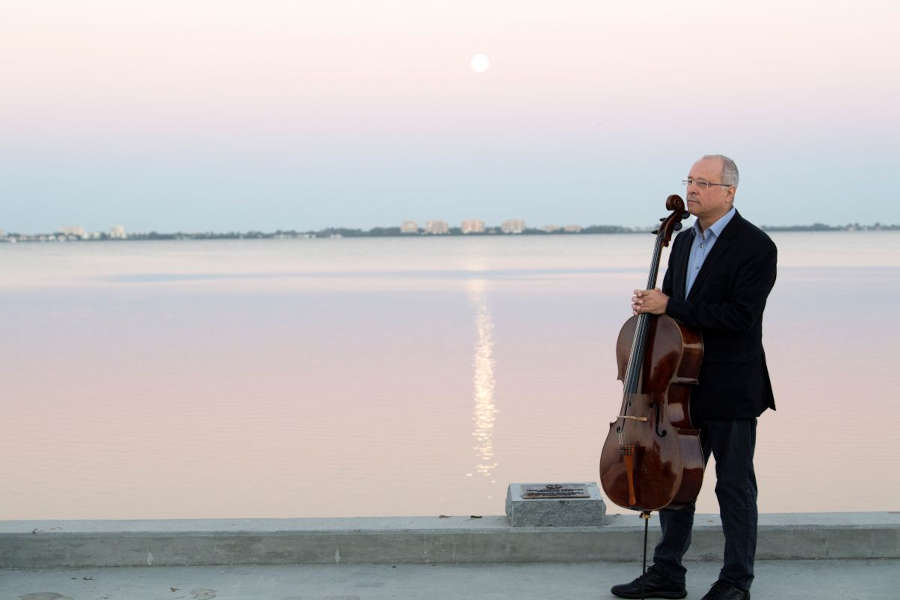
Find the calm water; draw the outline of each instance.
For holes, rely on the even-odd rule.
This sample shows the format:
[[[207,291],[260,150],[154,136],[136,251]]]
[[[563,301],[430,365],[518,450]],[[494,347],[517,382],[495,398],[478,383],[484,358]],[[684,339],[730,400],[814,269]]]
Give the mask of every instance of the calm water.
[[[0,245],[0,408],[0,482],[0,519],[352,516],[371,515],[501,514],[508,482],[596,481],[597,462],[610,419],[619,408],[621,384],[615,379],[614,338],[629,313],[630,290],[644,285],[653,240],[650,235],[422,239],[147,242]],[[896,466],[900,436],[897,299],[900,295],[900,233],[774,233],[780,251],[779,276],[765,315],[765,343],[779,409],[760,418],[757,454],[760,511],[897,510],[900,489]],[[717,511],[711,475],[699,498],[699,511]]]

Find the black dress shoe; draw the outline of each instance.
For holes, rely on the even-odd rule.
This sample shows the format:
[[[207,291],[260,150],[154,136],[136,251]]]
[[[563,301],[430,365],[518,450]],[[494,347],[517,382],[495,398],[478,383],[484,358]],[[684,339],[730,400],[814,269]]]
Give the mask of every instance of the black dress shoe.
[[[651,566],[646,573],[627,584],[616,585],[611,588],[611,593],[618,597],[631,599],[650,598],[658,598],[677,599],[684,598],[687,594],[685,586],[671,580],[658,570]]]
[[[715,582],[707,594],[703,596],[701,600],[750,600],[750,595],[749,591],[740,589],[725,581],[720,580]]]

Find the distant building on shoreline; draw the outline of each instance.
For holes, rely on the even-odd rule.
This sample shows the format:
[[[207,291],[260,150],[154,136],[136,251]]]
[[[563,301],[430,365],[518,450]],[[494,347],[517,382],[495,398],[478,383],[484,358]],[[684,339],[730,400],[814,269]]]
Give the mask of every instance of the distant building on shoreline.
[[[68,237],[70,236],[78,238],[86,238],[87,234],[84,228],[80,226],[64,226],[59,230],[64,236]]]
[[[444,221],[440,220],[432,220],[426,222],[425,233],[437,235],[448,234],[449,232],[449,228],[448,224]]]
[[[475,219],[463,220],[461,226],[461,231],[463,234],[478,233],[485,233],[485,225],[484,221],[479,220]]]
[[[109,239],[126,239],[127,235],[123,226],[119,225],[115,225],[110,228]]]
[[[400,229],[401,233],[406,234],[413,234],[419,232],[417,222],[408,220],[402,223]]]
[[[564,227],[564,231],[570,233],[580,233],[583,229],[583,227],[579,225],[568,225]]]
[[[520,234],[524,232],[525,228],[525,221],[521,219],[508,219],[503,222],[501,226],[502,233],[513,234]]]

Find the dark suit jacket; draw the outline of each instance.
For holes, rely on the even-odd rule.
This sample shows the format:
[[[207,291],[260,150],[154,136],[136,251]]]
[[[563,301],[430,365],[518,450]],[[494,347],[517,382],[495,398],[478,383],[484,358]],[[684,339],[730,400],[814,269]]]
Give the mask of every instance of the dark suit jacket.
[[[707,256],[687,298],[684,293],[688,260],[693,239],[693,228],[681,232],[673,242],[662,290],[668,297],[667,314],[703,334],[704,354],[698,385],[691,395],[691,411],[695,426],[704,420],[753,418],[758,416],[767,408],[776,408],[762,344],[762,319],[767,297],[775,282],[777,251],[776,246],[766,234],[736,213],[724,229]]]

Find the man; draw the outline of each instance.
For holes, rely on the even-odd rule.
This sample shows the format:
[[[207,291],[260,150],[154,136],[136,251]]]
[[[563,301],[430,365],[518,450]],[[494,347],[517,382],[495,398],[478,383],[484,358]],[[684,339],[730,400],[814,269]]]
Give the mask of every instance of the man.
[[[767,408],[776,408],[762,345],[762,319],[765,303],[776,277],[776,247],[767,235],[740,216],[733,206],[738,180],[738,169],[732,160],[722,155],[706,155],[694,164],[687,179],[687,210],[697,218],[693,226],[676,237],[671,250],[662,290],[636,290],[632,299],[634,313],[667,314],[703,334],[704,356],[698,383],[691,395],[692,423],[701,430],[700,438],[706,461],[711,453],[716,459],[716,492],[725,539],[724,563],[718,578],[703,600],[748,600],[753,573],[757,525],[757,491],[753,462],[757,417]],[[683,598],[686,594],[683,556],[689,547],[694,513],[694,504],[682,509],[660,510],[662,537],[654,552],[654,561],[647,573],[630,583],[612,587],[612,593],[622,598],[641,598],[642,584],[647,598]]]

